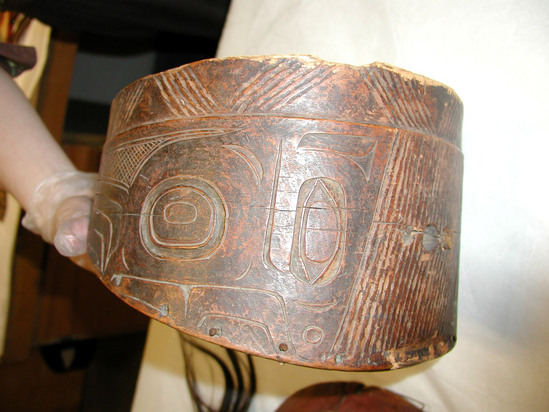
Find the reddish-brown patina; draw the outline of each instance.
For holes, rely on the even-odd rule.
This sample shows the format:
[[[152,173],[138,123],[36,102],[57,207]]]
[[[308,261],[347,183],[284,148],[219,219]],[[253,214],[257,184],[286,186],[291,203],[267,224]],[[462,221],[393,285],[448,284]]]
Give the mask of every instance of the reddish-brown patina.
[[[394,369],[432,359],[449,351],[455,343],[457,281],[463,156],[460,150],[462,104],[454,92],[442,84],[387,65],[377,63],[361,67],[332,63],[305,56],[265,56],[205,60],[142,79],[122,90],[113,102],[108,138],[104,150],[90,230],[89,253],[103,282],[119,297],[142,312],[188,334],[234,349],[284,362],[329,369],[352,370]]]
[[[296,392],[286,400],[275,412],[351,412],[364,411],[387,412],[420,412],[424,409],[420,402],[406,398],[391,391],[372,386],[367,386],[358,382],[326,382],[309,386]]]

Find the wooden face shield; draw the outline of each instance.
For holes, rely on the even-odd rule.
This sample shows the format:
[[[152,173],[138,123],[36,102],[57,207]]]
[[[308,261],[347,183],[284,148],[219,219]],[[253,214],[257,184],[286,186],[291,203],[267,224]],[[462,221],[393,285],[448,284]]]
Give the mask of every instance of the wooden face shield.
[[[125,302],[147,315],[188,334],[233,349],[283,362],[319,368],[345,370],[385,370],[408,366],[443,355],[454,346],[456,338],[456,307],[463,158],[460,148],[462,105],[455,92],[439,83],[378,62],[362,67],[331,63],[307,56],[265,56],[205,60],[141,79],[119,92],[113,103],[89,233],[89,254],[103,283]]]

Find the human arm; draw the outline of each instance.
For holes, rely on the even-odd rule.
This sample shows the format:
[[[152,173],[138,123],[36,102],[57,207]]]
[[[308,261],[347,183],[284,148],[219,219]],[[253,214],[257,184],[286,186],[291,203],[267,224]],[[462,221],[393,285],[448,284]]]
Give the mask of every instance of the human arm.
[[[44,125],[24,95],[6,72],[0,69],[0,186],[9,192],[16,198],[27,213],[23,222],[24,226],[43,237],[47,242],[53,242],[61,253],[68,256],[77,256],[85,253],[85,243],[95,175],[78,172]]]

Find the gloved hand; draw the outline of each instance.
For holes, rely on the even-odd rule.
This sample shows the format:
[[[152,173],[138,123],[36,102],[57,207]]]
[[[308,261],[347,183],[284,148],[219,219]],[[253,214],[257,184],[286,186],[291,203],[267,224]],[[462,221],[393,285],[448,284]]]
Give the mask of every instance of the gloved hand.
[[[60,254],[70,257],[84,256],[86,252],[87,234],[90,214],[97,174],[74,171],[57,173],[43,180],[34,190],[30,203],[22,222],[23,226],[33,232],[42,236],[45,241],[54,244]],[[78,264],[82,265],[78,259],[74,259]]]

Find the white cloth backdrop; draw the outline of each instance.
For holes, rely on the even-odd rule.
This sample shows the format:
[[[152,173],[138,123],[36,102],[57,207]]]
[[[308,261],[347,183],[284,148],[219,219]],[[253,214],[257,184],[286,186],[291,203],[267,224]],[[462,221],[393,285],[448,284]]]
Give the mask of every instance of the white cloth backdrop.
[[[252,406],[252,411],[272,411],[291,393],[313,382],[332,380],[356,380],[383,386],[423,402],[429,411],[549,411],[549,324],[546,319],[549,312],[549,144],[549,4],[546,0],[461,0],[422,1],[418,0],[233,0],[218,52],[219,56],[297,53],[313,54],[328,60],[361,65],[379,60],[432,78],[453,87],[464,102],[463,148],[465,163],[457,346],[452,352],[438,360],[404,370],[378,373],[345,373],[321,371],[257,359],[259,392]],[[190,410],[177,338],[169,328],[154,323],[151,327],[134,403],[134,412],[157,410]],[[205,377],[203,391],[209,389]]]

